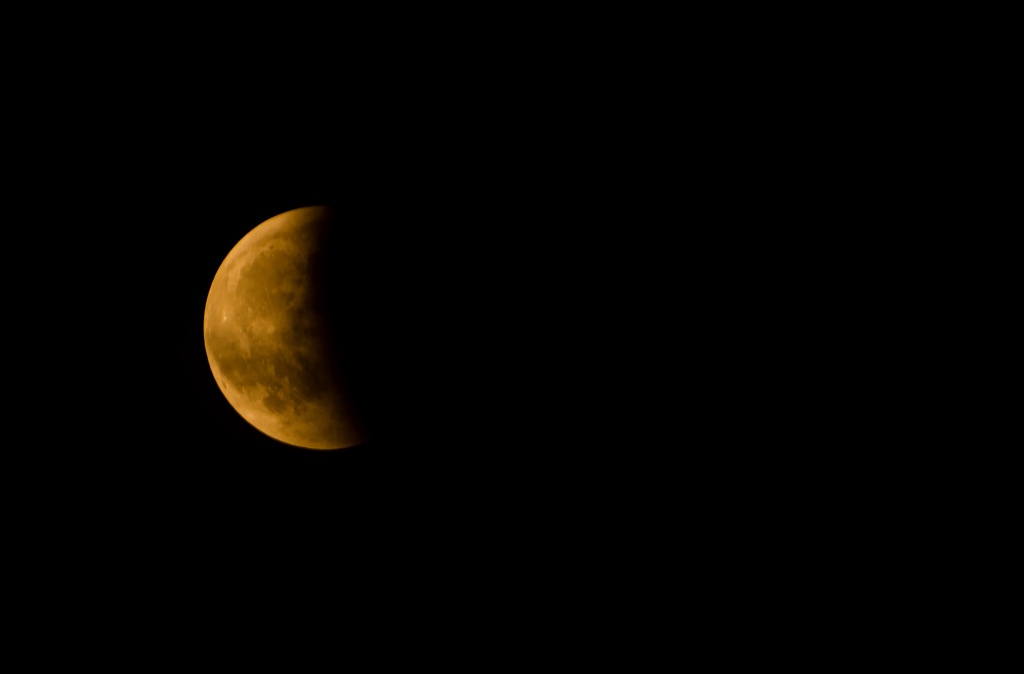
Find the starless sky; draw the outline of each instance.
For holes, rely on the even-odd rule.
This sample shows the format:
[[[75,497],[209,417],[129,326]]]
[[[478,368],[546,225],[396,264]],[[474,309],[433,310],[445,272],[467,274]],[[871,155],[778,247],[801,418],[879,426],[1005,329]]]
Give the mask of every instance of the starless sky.
[[[276,559],[289,558],[284,585],[311,577],[319,586],[346,559],[384,559],[390,582],[445,565],[454,575],[492,559],[512,560],[516,571],[491,578],[489,586],[523,587],[522,569],[547,569],[552,547],[620,520],[634,457],[611,431],[636,391],[614,385],[637,352],[613,339],[629,330],[620,308],[635,299],[618,280],[633,270],[619,245],[637,225],[673,223],[636,216],[636,199],[605,170],[634,174],[638,164],[605,159],[608,129],[633,130],[633,122],[592,119],[620,95],[603,95],[612,69],[591,66],[589,51],[571,50],[562,69],[543,56],[530,73],[518,55],[536,48],[517,42],[505,51],[504,73],[478,57],[479,50],[451,49],[446,64],[432,64],[380,42],[356,55],[344,38],[325,40],[331,72],[301,82],[306,63],[280,69],[276,79],[248,59],[255,53],[280,66],[283,53],[265,40],[216,63],[195,56],[193,44],[175,34],[154,63],[132,50],[112,50],[109,63],[55,69],[78,88],[41,76],[12,109],[26,120],[11,124],[5,151],[5,270],[15,270],[6,297],[9,378],[4,485],[14,497],[10,519],[24,523],[28,545],[8,546],[19,555],[47,540],[61,546],[28,566],[53,570],[35,589],[77,572],[75,587],[97,588],[89,607],[107,607],[107,587],[157,589],[159,599],[189,596],[189,620],[209,607],[207,590],[187,592],[192,579],[211,580],[216,588],[256,567],[239,594],[259,601],[267,579],[280,579]],[[223,398],[209,369],[201,330],[207,292],[222,259],[247,232],[281,211],[324,203],[335,206],[361,242],[350,258],[359,301],[351,316],[374,378],[380,435],[364,446],[325,454],[283,445],[252,429]],[[398,68],[363,88],[351,76],[390,53]],[[258,83],[252,92],[241,92],[239,70]],[[597,86],[588,102],[582,74]],[[345,593],[362,578],[343,577]]]
[[[245,514],[301,502],[320,512],[331,512],[357,495],[397,506],[467,489],[485,490],[529,456],[514,457],[507,446],[536,429],[492,422],[497,416],[522,414],[504,400],[513,388],[503,376],[516,350],[492,349],[496,341],[515,340],[496,311],[507,301],[514,276],[487,277],[488,267],[501,260],[502,205],[487,205],[489,184],[469,167],[439,161],[427,170],[425,152],[404,147],[409,161],[391,164],[374,155],[344,153],[306,138],[292,145],[282,141],[274,153],[260,145],[235,155],[223,148],[160,146],[168,158],[195,157],[196,165],[180,174],[146,156],[112,174],[118,189],[78,194],[69,215],[103,224],[74,234],[81,255],[68,253],[80,275],[68,299],[80,393],[55,431],[65,444],[102,444],[103,452],[57,451],[54,459],[67,479],[120,500],[140,499],[139,507],[200,509],[223,503],[248,504]],[[351,322],[374,369],[381,434],[365,445],[335,452],[313,452],[279,443],[256,431],[232,408],[216,386],[206,356],[202,326],[208,288],[225,256],[246,233],[272,216],[296,207],[331,204],[354,244],[347,264],[353,284]]]
[[[159,88],[131,93],[138,106],[134,127],[110,116],[99,126],[59,127],[45,139],[52,151],[33,153],[17,179],[37,192],[23,196],[25,229],[38,238],[36,246],[11,252],[64,274],[60,292],[30,304],[44,329],[29,334],[38,360],[56,364],[53,376],[35,378],[38,393],[27,397],[43,413],[46,451],[31,459],[89,503],[100,497],[144,511],[235,513],[248,522],[293,502],[297,511],[337,512],[339,499],[421,509],[445,500],[502,502],[508,507],[590,469],[623,393],[609,389],[601,354],[592,354],[592,336],[622,329],[613,312],[592,333],[569,328],[615,292],[600,285],[616,268],[590,249],[631,227],[623,191],[600,182],[602,143],[575,121],[578,114],[566,105],[530,111],[530,101],[549,101],[561,90],[553,80],[516,108],[496,107],[497,89],[483,106],[470,88],[434,88],[421,76],[419,88],[401,88],[390,96],[339,96],[343,88],[293,91],[298,100],[241,100],[212,81],[168,110],[155,105],[169,97]],[[381,434],[364,447],[318,454],[278,443],[254,430],[229,405],[214,383],[204,348],[202,326],[207,291],[221,262],[235,244],[262,221],[292,208],[331,203],[359,242],[350,260],[358,307],[351,317],[374,372]],[[581,389],[603,396],[582,420]],[[47,271],[24,274],[23,283],[38,284]]]

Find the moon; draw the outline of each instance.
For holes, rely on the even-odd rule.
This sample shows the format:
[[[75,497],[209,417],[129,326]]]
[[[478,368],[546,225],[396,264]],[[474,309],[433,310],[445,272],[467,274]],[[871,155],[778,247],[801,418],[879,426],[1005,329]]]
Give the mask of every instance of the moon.
[[[367,435],[343,375],[342,359],[338,352],[336,298],[332,296],[331,269],[336,261],[327,255],[332,239],[333,212],[326,206],[309,206],[284,212],[257,225],[232,248],[217,271],[210,288],[204,313],[204,337],[207,356],[214,378],[230,405],[250,424],[268,437],[290,445],[317,450],[342,449],[366,442]]]

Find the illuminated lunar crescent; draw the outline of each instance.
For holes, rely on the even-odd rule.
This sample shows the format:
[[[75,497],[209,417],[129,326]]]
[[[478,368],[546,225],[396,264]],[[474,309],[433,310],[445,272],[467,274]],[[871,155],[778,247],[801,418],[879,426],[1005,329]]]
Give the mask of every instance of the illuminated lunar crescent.
[[[329,208],[316,206],[291,210],[264,221],[243,237],[228,254],[214,276],[205,308],[204,333],[206,352],[215,380],[232,407],[251,425],[273,439],[295,446],[322,450],[347,448],[367,440],[339,375],[338,362],[323,282],[325,262],[323,248],[328,237],[332,215]]]

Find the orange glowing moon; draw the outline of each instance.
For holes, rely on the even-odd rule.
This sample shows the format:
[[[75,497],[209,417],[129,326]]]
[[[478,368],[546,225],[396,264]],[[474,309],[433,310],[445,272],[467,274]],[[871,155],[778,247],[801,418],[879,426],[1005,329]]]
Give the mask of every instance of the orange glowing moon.
[[[268,219],[246,234],[231,250],[218,269],[210,287],[204,315],[205,348],[213,375],[227,401],[249,424],[273,439],[299,447],[322,450],[347,448],[367,440],[337,367],[338,359],[323,281],[325,262],[323,252],[333,217],[328,207],[314,206],[291,210]]]

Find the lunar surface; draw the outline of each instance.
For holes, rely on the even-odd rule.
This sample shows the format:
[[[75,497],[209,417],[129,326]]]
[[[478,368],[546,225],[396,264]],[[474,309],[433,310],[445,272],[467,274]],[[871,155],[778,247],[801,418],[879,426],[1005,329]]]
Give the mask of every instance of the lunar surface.
[[[276,440],[304,448],[324,450],[346,448],[367,440],[340,373],[337,345],[324,278],[328,271],[323,252],[330,233],[332,214],[327,207],[298,208],[270,218],[245,235],[224,259],[211,285],[204,315],[205,347],[214,378],[231,406],[256,429]]]

